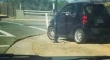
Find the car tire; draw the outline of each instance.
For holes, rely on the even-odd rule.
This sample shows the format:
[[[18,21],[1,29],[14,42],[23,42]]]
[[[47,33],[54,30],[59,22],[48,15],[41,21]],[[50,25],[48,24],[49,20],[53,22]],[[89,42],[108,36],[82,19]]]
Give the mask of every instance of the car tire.
[[[81,44],[85,43],[86,41],[86,39],[83,29],[78,28],[78,30],[77,28],[74,32],[74,39],[76,43]]]
[[[54,40],[55,36],[54,38],[54,28],[53,27],[49,27],[47,33],[47,35],[50,40]],[[57,39],[59,38],[57,37],[56,37]]]

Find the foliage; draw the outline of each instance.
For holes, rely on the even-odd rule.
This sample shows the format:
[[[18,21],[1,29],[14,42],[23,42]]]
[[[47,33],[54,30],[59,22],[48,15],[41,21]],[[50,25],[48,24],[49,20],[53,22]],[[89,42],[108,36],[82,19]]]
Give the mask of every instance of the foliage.
[[[19,9],[20,2],[22,6],[23,11],[24,10],[44,10],[42,11],[47,10],[52,10],[52,6],[53,2],[52,0],[9,0],[9,3],[13,4],[15,8],[15,9]],[[58,7],[59,5],[58,9],[60,9],[67,3],[66,0],[59,0],[58,3]]]

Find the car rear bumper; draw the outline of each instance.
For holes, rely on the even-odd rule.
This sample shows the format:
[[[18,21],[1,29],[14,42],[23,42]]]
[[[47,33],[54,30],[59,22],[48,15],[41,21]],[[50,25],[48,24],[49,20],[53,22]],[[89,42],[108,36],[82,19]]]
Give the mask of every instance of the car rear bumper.
[[[85,34],[88,39],[101,39],[110,38],[110,30],[109,29],[101,28],[92,28],[87,31],[85,31]]]

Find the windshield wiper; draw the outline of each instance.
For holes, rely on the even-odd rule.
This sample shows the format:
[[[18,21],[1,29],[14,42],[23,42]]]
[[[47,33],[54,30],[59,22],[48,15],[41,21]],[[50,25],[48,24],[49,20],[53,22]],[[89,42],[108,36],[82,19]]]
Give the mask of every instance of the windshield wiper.
[[[108,56],[87,56],[89,57],[85,56],[72,56],[68,57],[70,56],[65,57],[61,56],[63,57],[53,57],[55,56],[51,57],[43,57],[36,55],[21,55],[7,54],[0,54],[0,60],[13,60],[11,59],[16,60],[16,59],[19,60],[25,60],[23,59],[28,60],[79,60],[83,59],[90,60],[97,60],[110,59],[110,57]]]
[[[3,59],[8,60],[12,59],[10,60],[14,59],[17,60],[15,59],[19,60],[17,59],[23,60],[21,59],[25,60],[23,59],[30,60],[36,60],[34,59],[39,60],[52,60],[52,57],[43,57],[36,55],[20,55],[8,54],[0,54],[0,60],[5,60]]]

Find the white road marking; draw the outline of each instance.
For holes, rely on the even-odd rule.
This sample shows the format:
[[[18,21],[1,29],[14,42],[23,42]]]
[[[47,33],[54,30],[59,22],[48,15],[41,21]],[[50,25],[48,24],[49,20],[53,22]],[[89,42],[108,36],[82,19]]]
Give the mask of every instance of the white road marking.
[[[47,30],[40,28],[32,26],[27,26],[35,29],[36,29],[47,32]]]
[[[11,22],[5,22],[7,23],[11,23],[19,25],[23,25],[23,24]]]
[[[28,27],[36,29],[47,32],[47,30],[40,28],[32,26],[28,26]],[[23,24],[11,22],[6,22],[8,23],[17,24],[18,25],[22,25],[23,27]]]
[[[4,34],[5,35],[0,35],[1,36],[13,37],[15,37],[15,36],[2,30],[0,30],[0,32]]]
[[[9,47],[11,45],[0,45],[0,48],[5,47]]]

